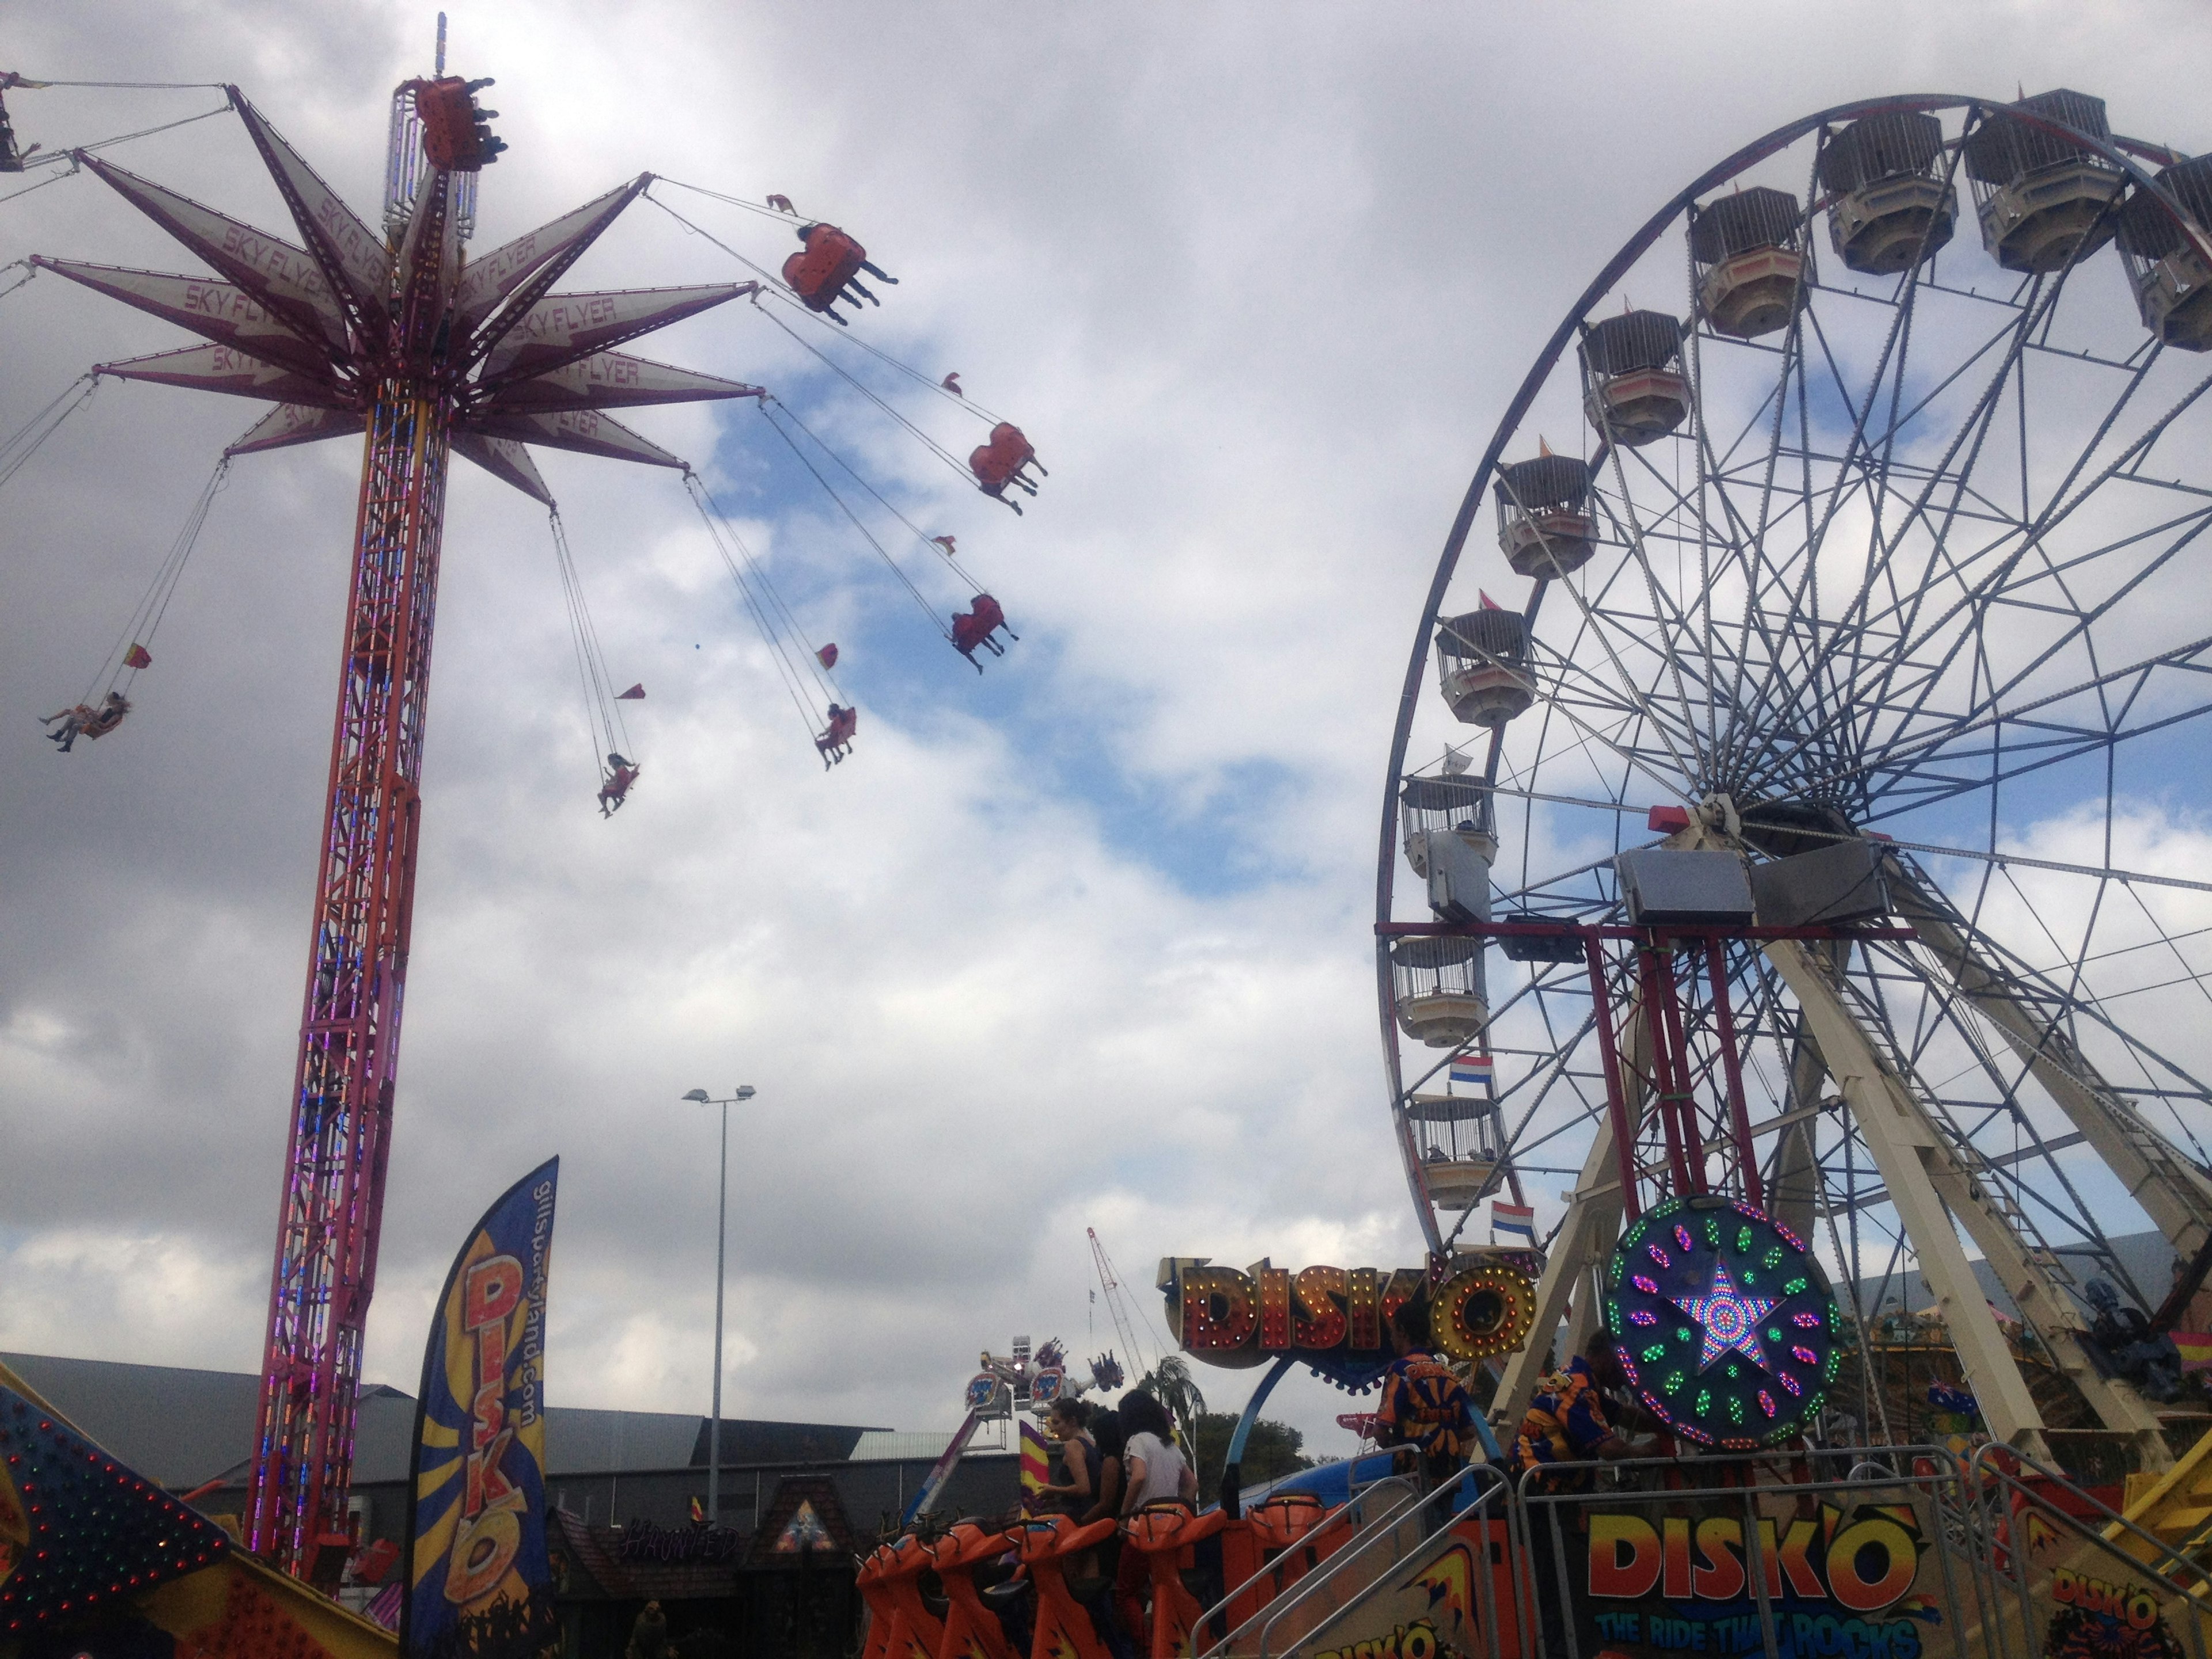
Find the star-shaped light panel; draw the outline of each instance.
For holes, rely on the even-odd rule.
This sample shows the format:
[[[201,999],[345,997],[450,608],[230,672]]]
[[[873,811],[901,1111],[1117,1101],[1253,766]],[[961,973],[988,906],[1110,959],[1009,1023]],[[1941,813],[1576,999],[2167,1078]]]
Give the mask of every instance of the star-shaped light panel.
[[[1793,1232],[1750,1205],[1711,1194],[1669,1200],[1644,1214],[1624,1235],[1607,1265],[1606,1315],[1632,1383],[1644,1405],[1684,1438],[1729,1450],[1747,1450],[1794,1438],[1816,1419],[1838,1365],[1834,1304],[1825,1273]]]
[[[1765,1370],[1776,1369],[1759,1341],[1759,1325],[1778,1305],[1778,1297],[1756,1295],[1738,1288],[1731,1279],[1725,1260],[1716,1260],[1706,1287],[1698,1294],[1677,1294],[1673,1299],[1704,1332],[1704,1343],[1697,1367],[1701,1375],[1725,1354],[1738,1352]]]

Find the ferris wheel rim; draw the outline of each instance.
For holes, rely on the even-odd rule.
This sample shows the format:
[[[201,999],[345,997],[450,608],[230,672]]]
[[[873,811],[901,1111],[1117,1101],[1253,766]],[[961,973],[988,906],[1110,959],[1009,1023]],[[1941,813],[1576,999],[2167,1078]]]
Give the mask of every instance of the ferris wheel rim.
[[[1390,971],[1390,925],[1396,888],[1396,830],[1405,763],[1437,621],[1483,498],[1504,453],[1585,320],[1668,230],[1708,192],[1826,126],[1879,114],[1963,111],[1969,124],[1996,111],[2088,150],[2122,175],[2126,185],[2156,202],[2203,258],[2212,264],[2212,238],[2191,222],[2172,194],[2142,165],[2172,165],[2182,153],[2121,134],[2102,138],[2037,112],[2019,110],[2013,100],[1954,93],[1911,93],[1846,102],[1798,118],[1750,142],[1695,177],[1638,228],[1581,292],[1542,346],[1504,410],[1455,514],[1419,618],[1395,719],[1380,813],[1375,921],[1378,1012],[1395,1139],[1411,1197],[1428,1249],[1439,1255],[1447,1245],[1422,1175],[1420,1153],[1409,1121],[1398,1108],[1407,1097]],[[1481,777],[1494,785],[1503,748],[1503,730],[1492,730]],[[1552,581],[1539,575],[1527,609],[1530,621]],[[1602,462],[1609,447],[1601,435],[1597,461]]]

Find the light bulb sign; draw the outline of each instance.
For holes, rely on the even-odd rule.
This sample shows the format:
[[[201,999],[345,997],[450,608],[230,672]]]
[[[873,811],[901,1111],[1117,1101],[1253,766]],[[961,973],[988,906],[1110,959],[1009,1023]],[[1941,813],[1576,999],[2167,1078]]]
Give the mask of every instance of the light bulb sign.
[[[1525,1343],[1534,1316],[1534,1260],[1527,1251],[1494,1251],[1458,1260],[1442,1280],[1432,1285],[1425,1270],[1312,1266],[1294,1272],[1264,1261],[1243,1272],[1200,1257],[1165,1257],[1158,1276],[1170,1326],[1186,1352],[1212,1364],[1239,1369],[1289,1356],[1346,1387],[1364,1387],[1393,1357],[1389,1326],[1401,1305],[1426,1297],[1429,1311],[1428,1336],[1437,1350],[1454,1360],[1480,1359],[1510,1352]]]
[[[1835,1339],[1836,1312],[1826,1275],[1795,1233],[1747,1204],[1717,1194],[1670,1199],[1640,1218],[1620,1239],[1606,1273],[1605,1312],[1628,1376],[1643,1404],[1685,1438],[1727,1450],[1748,1450],[1794,1438],[1817,1418],[1839,1364]]]

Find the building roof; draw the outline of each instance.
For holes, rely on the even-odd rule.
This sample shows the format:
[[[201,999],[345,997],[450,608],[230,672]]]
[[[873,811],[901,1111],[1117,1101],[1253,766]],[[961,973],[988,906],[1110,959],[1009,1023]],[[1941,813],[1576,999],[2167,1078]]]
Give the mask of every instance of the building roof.
[[[215,1480],[242,1481],[252,1461],[260,1380],[252,1374],[2,1352],[3,1362],[116,1457],[146,1477],[173,1490],[187,1490]],[[554,1406],[546,1410],[548,1474],[573,1474],[704,1466],[710,1425],[702,1415]],[[837,1461],[850,1457],[864,1435],[886,1432],[861,1426],[724,1419],[720,1428],[724,1465]],[[404,1481],[413,1444],[415,1398],[385,1384],[369,1384],[360,1391],[354,1479],[362,1484]]]
[[[224,1473],[250,1453],[257,1424],[259,1378],[247,1374],[11,1353],[0,1353],[3,1362],[99,1444],[140,1475],[173,1489],[187,1489]]]

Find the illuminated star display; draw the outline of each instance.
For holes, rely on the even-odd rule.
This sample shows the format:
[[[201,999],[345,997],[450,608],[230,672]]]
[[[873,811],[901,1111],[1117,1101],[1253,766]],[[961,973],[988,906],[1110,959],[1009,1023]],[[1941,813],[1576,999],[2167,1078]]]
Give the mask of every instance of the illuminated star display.
[[[1757,1325],[1778,1306],[1778,1298],[1744,1294],[1734,1283],[1725,1261],[1716,1261],[1711,1279],[1703,1293],[1670,1298],[1690,1316],[1704,1333],[1698,1368],[1702,1372],[1730,1351],[1741,1353],[1765,1370],[1773,1370],[1759,1340]]]
[[[1639,1403],[1678,1437],[1729,1451],[1786,1442],[1818,1419],[1841,1358],[1836,1345],[1837,1314],[1825,1274],[1796,1235],[1756,1208],[1722,1194],[1669,1197],[1629,1225],[1606,1268],[1606,1319]]]

